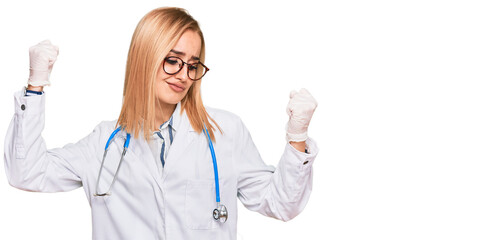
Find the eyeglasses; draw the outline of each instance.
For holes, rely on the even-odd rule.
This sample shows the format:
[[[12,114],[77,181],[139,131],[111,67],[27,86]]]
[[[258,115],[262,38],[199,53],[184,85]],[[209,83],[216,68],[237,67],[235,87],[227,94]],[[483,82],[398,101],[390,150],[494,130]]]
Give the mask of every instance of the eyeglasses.
[[[170,75],[172,75],[176,74],[182,70],[185,64],[187,65],[187,74],[190,79],[194,81],[200,80],[209,70],[210,69],[203,64],[204,63],[199,62],[190,64],[177,57],[171,56],[172,57],[167,57],[164,59],[163,68],[166,73]]]

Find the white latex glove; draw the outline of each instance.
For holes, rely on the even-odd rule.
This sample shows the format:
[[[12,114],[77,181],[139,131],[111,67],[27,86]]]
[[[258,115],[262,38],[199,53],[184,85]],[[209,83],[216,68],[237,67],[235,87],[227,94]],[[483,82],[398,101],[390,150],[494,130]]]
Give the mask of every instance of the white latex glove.
[[[59,53],[59,48],[51,44],[50,40],[46,40],[34,46],[30,47],[29,51],[30,59],[30,75],[28,80],[28,84],[35,86],[45,86],[50,85],[49,79],[52,68],[56,60]]]
[[[301,142],[307,140],[308,137],[307,132],[310,121],[315,110],[317,106],[317,102],[312,96],[306,89],[302,88],[299,92],[295,91],[291,91],[290,96],[290,100],[287,106],[287,113],[290,118],[287,124],[286,129],[286,138],[288,142]]]

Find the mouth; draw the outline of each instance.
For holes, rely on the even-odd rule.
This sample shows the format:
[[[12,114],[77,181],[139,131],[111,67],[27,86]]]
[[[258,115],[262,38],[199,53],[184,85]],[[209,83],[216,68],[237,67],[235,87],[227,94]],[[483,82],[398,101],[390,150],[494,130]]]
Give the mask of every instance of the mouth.
[[[173,91],[178,92],[182,92],[186,89],[185,88],[183,85],[175,83],[171,83],[167,82],[167,83]]]

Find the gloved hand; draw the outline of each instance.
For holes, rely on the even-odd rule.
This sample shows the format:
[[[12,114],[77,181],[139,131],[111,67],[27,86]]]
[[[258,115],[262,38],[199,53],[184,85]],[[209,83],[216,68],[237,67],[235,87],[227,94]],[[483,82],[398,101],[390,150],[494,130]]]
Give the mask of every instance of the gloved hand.
[[[50,85],[49,78],[52,68],[56,60],[59,53],[59,48],[51,44],[50,40],[46,40],[34,46],[30,47],[29,51],[30,59],[30,75],[28,80],[28,84],[35,86],[45,86]]]
[[[286,131],[286,137],[288,142],[301,142],[306,141],[308,137],[307,132],[310,121],[315,110],[317,106],[317,102],[312,96],[306,89],[302,88],[299,92],[295,91],[291,91],[290,96],[290,100],[287,106],[287,113],[290,118],[287,124]]]

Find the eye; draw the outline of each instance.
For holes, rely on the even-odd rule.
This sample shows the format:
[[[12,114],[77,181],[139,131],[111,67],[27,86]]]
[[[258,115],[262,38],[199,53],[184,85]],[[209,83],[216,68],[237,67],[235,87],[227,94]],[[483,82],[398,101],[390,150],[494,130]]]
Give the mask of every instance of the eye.
[[[193,64],[195,65],[190,65],[189,68],[190,71],[193,71],[198,69],[198,64]]]
[[[172,59],[168,58],[164,61],[167,61],[165,62],[171,65],[178,65],[178,61],[176,59]]]

